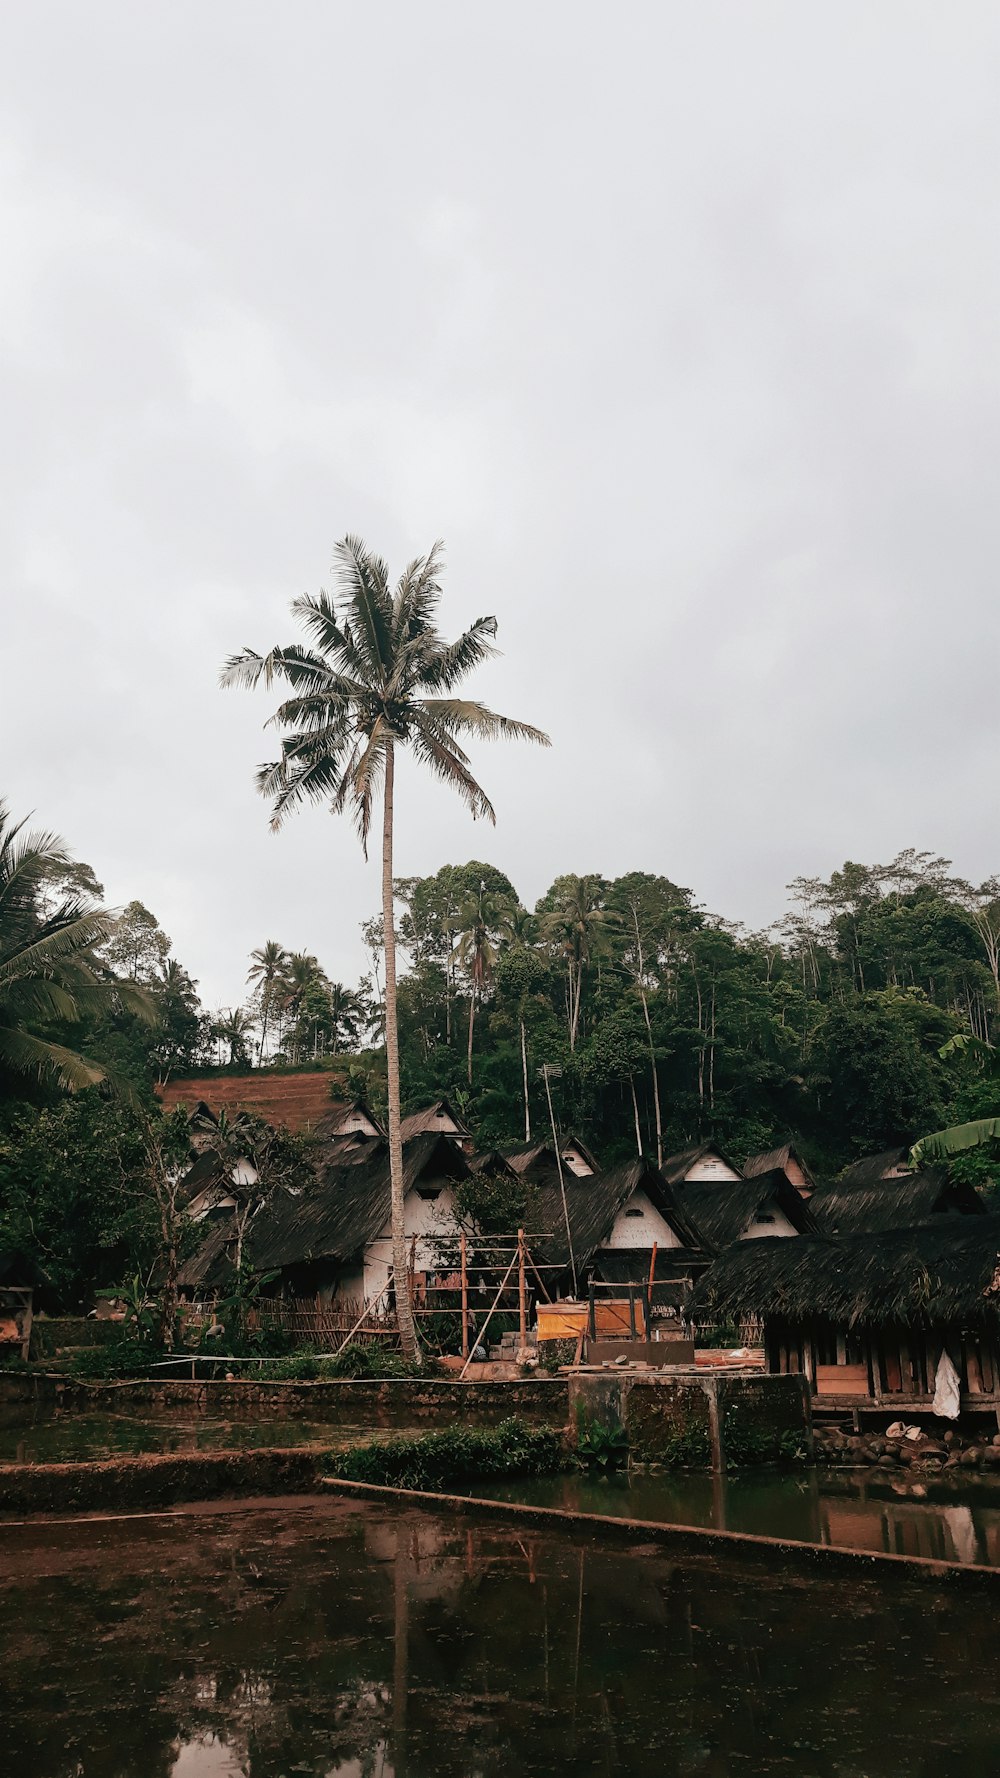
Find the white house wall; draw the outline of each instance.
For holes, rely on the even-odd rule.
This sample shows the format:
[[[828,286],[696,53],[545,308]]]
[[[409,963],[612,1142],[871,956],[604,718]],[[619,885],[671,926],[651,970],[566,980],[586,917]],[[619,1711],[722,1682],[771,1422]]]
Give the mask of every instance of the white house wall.
[[[601,1246],[615,1249],[652,1248],[654,1242],[660,1249],[682,1245],[676,1233],[642,1189],[638,1189],[618,1213],[609,1235]],[[628,1214],[637,1211],[638,1215]]]
[[[799,1232],[778,1204],[775,1199],[764,1206],[768,1221],[755,1220],[740,1238],[744,1240],[797,1235]]]
[[[443,1187],[434,1199],[423,1198],[415,1188],[410,1191],[404,1201],[404,1223],[408,1265],[414,1236],[416,1241],[412,1264],[415,1272],[439,1269],[438,1243],[443,1238],[458,1238],[459,1228],[455,1213],[455,1198],[453,1188],[449,1185]],[[381,1295],[387,1290],[392,1263],[391,1223],[387,1222],[376,1238],[364,1250],[364,1291],[368,1299]]]
[[[684,1175],[685,1181],[693,1183],[706,1182],[732,1181],[741,1178],[739,1174],[718,1155],[708,1153],[697,1160]]]

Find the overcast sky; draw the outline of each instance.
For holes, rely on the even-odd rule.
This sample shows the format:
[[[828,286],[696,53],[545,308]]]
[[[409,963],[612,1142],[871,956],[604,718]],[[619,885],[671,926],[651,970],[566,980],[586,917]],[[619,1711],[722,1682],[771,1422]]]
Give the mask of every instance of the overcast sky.
[[[249,0],[7,0],[0,63],[1,792],[90,861],[115,904],[138,896],[155,912],[211,1007],[241,998],[248,950],[269,937],[316,952],[333,976],[351,981],[365,964],[357,924],[378,905],[377,862],[366,866],[349,823],[312,810],[273,838],[253,783],[269,698],[216,689],[226,653],[293,639],[290,598],[328,583],[333,540],[358,531],[397,567],[440,535],[447,542],[445,629],[496,612],[503,655],[477,682],[482,696],[552,732],[552,752],[497,747],[475,753],[499,820],[487,831],[438,782],[403,773],[397,802],[400,875],[485,856],[508,871],[528,905],[563,871],[649,869],[688,885],[709,908],[757,927],[782,914],[788,880],[915,845],[942,851],[977,879],[998,868],[1000,318],[1000,10],[990,2],[662,0],[640,3]]]

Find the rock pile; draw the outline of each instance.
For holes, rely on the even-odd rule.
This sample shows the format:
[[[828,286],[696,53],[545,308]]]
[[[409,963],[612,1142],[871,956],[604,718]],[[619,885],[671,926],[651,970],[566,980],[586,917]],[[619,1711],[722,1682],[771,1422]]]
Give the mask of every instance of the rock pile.
[[[964,1469],[1000,1472],[1000,1432],[992,1435],[987,1431],[972,1435],[950,1428],[942,1433],[897,1421],[883,1431],[856,1433],[833,1427],[820,1426],[814,1429],[815,1461],[839,1467],[875,1466],[889,1470],[914,1467],[926,1473]]]

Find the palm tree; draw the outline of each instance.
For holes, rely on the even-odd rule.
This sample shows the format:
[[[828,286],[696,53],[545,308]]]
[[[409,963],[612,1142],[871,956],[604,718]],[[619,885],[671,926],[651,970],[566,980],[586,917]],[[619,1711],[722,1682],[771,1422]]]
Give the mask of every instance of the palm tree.
[[[592,958],[599,955],[606,945],[607,927],[618,923],[617,916],[605,909],[603,903],[604,884],[598,875],[569,875],[558,881],[556,906],[542,917],[542,934],[562,951],[567,967],[567,1020],[570,1049],[575,1052],[578,1036],[584,974]]]
[[[259,995],[261,1011],[261,1029],[258,1057],[259,1064],[263,1065],[269,1019],[276,1008],[282,995],[288,961],[288,953],[278,941],[265,941],[264,945],[251,952],[251,966],[247,976],[247,983],[254,986]]]
[[[248,650],[227,662],[222,683],[252,686],[282,678],[290,684],[293,696],[280,705],[273,720],[283,731],[281,759],[259,771],[258,788],[273,801],[272,826],[276,828],[293,809],[311,800],[327,801],[335,814],[351,806],[366,853],[375,797],[383,790],[382,895],[385,949],[385,1000],[393,1262],[401,1342],[408,1357],[417,1357],[416,1334],[405,1281],[407,1260],[404,1229],[393,878],[394,771],[397,746],[404,747],[460,794],[475,816],[496,819],[489,799],[471,773],[459,736],[523,738],[547,745],[547,737],[531,726],[498,715],[480,703],[449,695],[475,667],[494,653],[495,618],[480,618],[452,644],[446,643],[436,628],[442,549],[437,543],[426,556],[412,561],[391,589],[386,564],[350,535],[336,549],[337,597],[324,593],[295,600],[292,607],[315,646],[278,646],[263,656]]]
[[[503,898],[485,893],[485,886],[481,883],[478,895],[468,898],[459,909],[456,922],[458,940],[455,949],[456,958],[468,974],[470,985],[467,1057],[467,1077],[471,1086],[472,1076],[474,1023],[477,1005],[491,979],[498,954],[498,941],[513,938],[514,928],[511,907]]]
[[[249,1062],[247,1040],[253,1028],[252,1016],[242,1006],[232,1009],[223,1009],[213,1028],[213,1035],[229,1047],[229,1066],[246,1066]]]
[[[61,841],[49,833],[25,832],[25,822],[12,823],[6,803],[0,802],[0,1074],[75,1091],[104,1081],[106,1068],[39,1033],[55,1024],[74,1024],[123,1004],[152,1024],[156,1017],[149,997],[141,988],[102,976],[94,949],[107,940],[115,925],[114,915],[103,909],[85,910],[73,891],[55,907],[45,905],[44,896],[55,875],[71,862]]]
[[[365,1009],[360,994],[340,983],[331,983],[329,989],[329,1006],[331,1047],[334,1054],[339,1052],[342,1043],[347,1046],[356,1044]]]

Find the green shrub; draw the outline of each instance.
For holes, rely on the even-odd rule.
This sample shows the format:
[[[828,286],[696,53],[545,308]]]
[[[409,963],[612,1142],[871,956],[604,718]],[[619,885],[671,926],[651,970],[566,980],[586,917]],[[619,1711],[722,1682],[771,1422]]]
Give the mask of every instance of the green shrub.
[[[419,1366],[412,1364],[394,1350],[386,1350],[383,1345],[352,1342],[333,1358],[320,1358],[311,1352],[299,1351],[256,1367],[256,1376],[265,1381],[363,1380],[403,1379],[432,1377],[438,1374],[438,1366],[432,1359]]]
[[[113,1380],[144,1377],[150,1375],[150,1367],[156,1360],[170,1356],[150,1342],[124,1332],[102,1345],[82,1348],[73,1355],[68,1367],[70,1375],[81,1380]]]
[[[458,1428],[360,1445],[336,1455],[331,1461],[332,1472],[340,1478],[408,1488],[439,1490],[473,1480],[506,1475],[554,1473],[567,1467],[561,1435],[556,1429],[532,1427],[513,1417],[490,1429]]]

